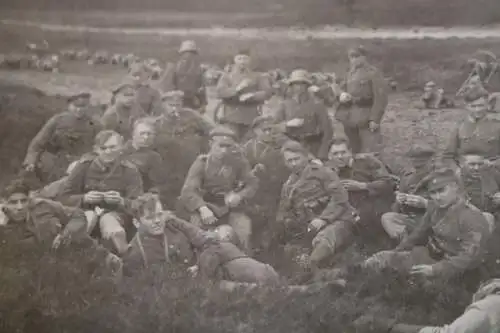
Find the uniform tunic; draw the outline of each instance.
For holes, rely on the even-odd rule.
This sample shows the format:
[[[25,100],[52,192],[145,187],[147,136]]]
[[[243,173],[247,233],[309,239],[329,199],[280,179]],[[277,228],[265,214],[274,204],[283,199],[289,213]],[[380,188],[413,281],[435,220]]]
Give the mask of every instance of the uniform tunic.
[[[113,130],[122,135],[126,139],[131,138],[133,129],[133,125],[136,120],[142,117],[146,116],[146,114],[139,104],[134,104],[129,108],[116,104],[107,109],[101,118],[101,122],[104,129],[109,130]]]
[[[145,84],[138,87],[136,93],[137,95],[136,100],[139,105],[146,114],[149,115],[156,116],[161,114],[163,109],[161,100],[161,96],[159,91],[148,84]]]

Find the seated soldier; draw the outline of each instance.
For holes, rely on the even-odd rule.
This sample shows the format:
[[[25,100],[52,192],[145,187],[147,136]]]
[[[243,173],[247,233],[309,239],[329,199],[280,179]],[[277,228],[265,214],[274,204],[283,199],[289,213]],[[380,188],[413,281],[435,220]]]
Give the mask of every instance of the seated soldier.
[[[500,175],[497,169],[487,164],[487,160],[482,156],[480,151],[470,150],[464,152],[460,158],[460,173],[466,196],[470,203],[482,211],[484,216],[488,222],[490,227],[490,231],[494,231],[496,224],[496,218],[500,203]]]
[[[268,284],[275,284],[279,282],[279,277],[273,267],[258,261],[248,256],[233,243],[237,238],[232,228],[227,225],[222,225],[218,227],[213,231],[204,231],[198,227],[186,221],[180,219],[171,214],[166,222],[186,235],[194,248],[198,251],[198,267],[200,275],[204,278],[210,281],[230,281],[247,283]]]
[[[421,98],[422,106],[427,109],[438,109],[452,107],[454,106],[454,103],[446,97],[444,93],[444,89],[440,88],[437,88],[435,82],[431,81],[426,83],[424,89],[424,93]]]
[[[371,236],[373,229],[368,222],[374,219],[379,220],[381,215],[388,210],[392,201],[394,186],[392,178],[383,163],[371,154],[361,154],[353,155],[348,140],[342,138],[333,140],[329,152],[329,161],[327,166],[335,170],[340,178],[342,184],[349,194],[349,203],[359,212],[364,231],[370,231]]]
[[[379,315],[373,316],[363,316],[357,319],[353,325],[357,332],[379,332],[402,333],[464,333],[468,332],[473,333],[491,333],[500,331],[500,291],[500,279],[492,279],[482,283],[472,298],[472,303],[468,306],[463,314],[450,324],[439,327],[433,326],[429,326],[415,325],[400,323],[396,320],[387,318],[383,318]]]
[[[122,158],[130,162],[137,168],[141,175],[144,192],[151,192],[160,193],[160,197],[165,200],[163,193],[166,187],[166,174],[167,172],[163,158],[152,148],[154,144],[156,135],[156,123],[154,119],[150,118],[142,118],[135,121],[133,125],[132,139],[125,143],[122,153]]]
[[[123,149],[123,137],[114,131],[104,130],[95,137],[94,154],[83,158],[67,179],[67,184],[61,194],[61,201],[69,205],[82,208],[85,212],[88,222],[88,231],[92,232],[97,223],[103,240],[110,241],[117,252],[121,255],[127,251],[128,246],[125,228],[131,221],[130,209],[132,201],[143,193],[143,187],[140,173],[134,165],[127,161],[122,160],[120,156]]]
[[[253,172],[248,161],[242,153],[241,149],[236,141],[237,137],[231,130],[224,127],[214,129],[211,133],[210,148],[208,155],[199,155],[190,168],[179,198],[179,203],[191,216],[192,221],[200,226],[213,227],[220,219],[227,218],[229,223],[234,229],[245,251],[251,251],[250,240],[252,229],[252,222],[245,212],[245,200],[252,198],[258,188],[258,179]]]
[[[393,251],[381,251],[365,261],[361,266],[376,269],[381,269],[385,267],[392,267],[398,270],[409,272],[412,276],[427,278],[453,278],[478,267],[481,263],[490,233],[488,223],[479,210],[467,203],[462,193],[456,173],[451,169],[441,169],[434,172],[427,184],[427,188],[431,201],[421,222],[410,235],[403,240]],[[422,243],[425,246],[417,246]]]
[[[426,185],[426,181],[432,167],[432,160],[437,152],[431,147],[424,144],[420,144],[412,147],[407,156],[409,157],[411,166],[408,171],[404,171],[401,177],[400,185],[391,212],[384,213],[381,218],[382,226],[390,238],[399,242],[407,235],[411,233],[419,223],[425,213],[427,206]]]
[[[149,268],[153,266],[174,263],[187,264],[192,262],[194,255],[189,241],[184,234],[177,230],[166,224],[163,207],[157,195],[149,193],[146,193],[135,201],[134,206],[134,215],[138,218],[133,220],[137,228],[137,232],[131,242],[129,250],[124,257],[124,271],[126,274],[144,268]]]

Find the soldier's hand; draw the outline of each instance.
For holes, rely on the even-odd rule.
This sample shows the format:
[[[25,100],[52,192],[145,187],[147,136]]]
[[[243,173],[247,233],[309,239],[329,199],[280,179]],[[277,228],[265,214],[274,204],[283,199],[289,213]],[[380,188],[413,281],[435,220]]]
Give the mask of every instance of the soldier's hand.
[[[345,189],[349,191],[353,191],[366,190],[367,188],[367,184],[365,183],[349,179],[345,179],[347,180],[341,180],[341,182]]]
[[[196,265],[194,265],[189,267],[188,266],[187,270],[190,276],[193,278],[197,276],[199,271],[199,267]]]
[[[246,94],[242,94],[239,98],[240,101],[243,102],[247,101],[254,97],[254,93],[244,93]]]
[[[225,197],[225,203],[228,207],[232,208],[237,207],[240,203],[242,199],[240,195],[236,193],[230,192],[232,193],[228,193]]]
[[[373,132],[377,131],[380,127],[381,126],[377,123],[373,121],[370,121],[369,124],[369,129],[372,133]]]
[[[400,204],[406,204],[406,202],[407,194],[405,193],[397,192],[396,195],[396,201]]]
[[[106,264],[107,266],[113,274],[119,273],[121,271],[122,267],[122,260],[117,256],[115,254],[109,253],[106,258]]]
[[[104,198],[104,197],[103,193],[96,191],[90,191],[84,195],[83,199],[85,203],[94,204],[101,202]]]
[[[239,92],[244,89],[250,85],[251,81],[251,80],[247,78],[243,80],[237,85],[236,90],[237,91]]]
[[[204,206],[199,209],[200,216],[202,220],[202,223],[206,225],[210,225],[214,224],[217,220],[217,219],[213,212],[208,207]]]
[[[287,127],[301,127],[304,123],[304,119],[300,118],[296,118],[289,120],[286,124]]]
[[[308,227],[308,231],[312,231],[317,232],[327,224],[326,221],[323,220],[318,218],[315,218],[310,222]]]
[[[124,200],[118,192],[114,191],[109,191],[111,192],[107,192],[104,196],[104,201],[109,204],[116,205],[124,205]]]
[[[428,203],[427,199],[417,195],[406,195],[405,203],[406,205],[418,208],[426,208]]]
[[[26,170],[24,171],[30,172],[34,172],[35,170],[35,164],[27,164],[28,165],[25,165],[24,169]]]
[[[346,92],[342,92],[339,97],[340,104],[341,103],[348,103],[352,101],[352,95]]]
[[[320,90],[320,88],[318,86],[314,85],[312,86],[311,86],[308,88],[309,92],[314,94],[319,92]]]
[[[431,265],[416,265],[411,268],[410,275],[416,277],[431,277],[433,274],[433,269]]]

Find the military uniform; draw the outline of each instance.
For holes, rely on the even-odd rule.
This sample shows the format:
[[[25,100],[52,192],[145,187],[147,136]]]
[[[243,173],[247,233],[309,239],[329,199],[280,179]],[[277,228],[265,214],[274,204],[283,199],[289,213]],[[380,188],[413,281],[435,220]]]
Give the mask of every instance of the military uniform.
[[[311,163],[299,174],[292,173],[282,189],[280,205],[277,216],[278,232],[283,233],[283,240],[288,243],[299,242],[309,248],[310,244],[303,244],[307,231],[308,223],[317,218],[324,220],[328,224],[312,239],[312,252],[310,258],[311,263],[315,266],[335,253],[335,251],[347,245],[352,236],[357,214],[355,210],[348,202],[348,194],[341,184],[337,174],[326,166]]]
[[[233,208],[229,209],[225,204],[225,195],[233,191],[239,194],[244,200],[252,198],[258,188],[258,178],[251,171],[249,163],[241,152],[234,152],[230,161],[223,162],[215,161],[208,155],[200,155],[194,162],[190,168],[181,192],[180,203],[191,215],[198,216],[198,208],[205,206],[209,207],[217,218],[228,217],[228,222],[234,229],[240,241],[246,250],[250,250],[251,222],[249,218],[242,212],[242,207]]]
[[[128,108],[122,105],[115,104],[106,110],[101,118],[102,127],[106,130],[112,130],[122,135],[125,139],[129,139],[132,135],[133,127],[134,122],[138,119],[146,116],[146,114],[139,104],[135,104]]]
[[[143,111],[148,115],[160,115],[162,112],[161,96],[159,91],[150,85],[148,84],[142,84],[137,89],[137,96],[136,98],[137,102]]]
[[[381,143],[381,136],[380,129],[374,132],[370,131],[369,126],[370,121],[380,125],[388,103],[388,93],[387,84],[382,74],[374,67],[370,65],[365,65],[358,68],[354,68],[349,71],[346,82],[346,92],[352,96],[352,101],[347,105],[341,105],[336,112],[336,117],[344,126],[345,133],[348,137],[354,153],[365,152],[377,152]]]
[[[452,132],[448,142],[443,152],[443,160],[458,163],[458,159],[466,150],[478,150],[482,152],[484,157],[492,159],[497,159],[500,155],[500,121],[485,117],[481,118],[476,121],[469,117],[457,126]]]
[[[393,200],[393,192],[394,186],[393,181],[389,173],[383,163],[371,154],[359,154],[354,156],[351,163],[347,167],[336,169],[341,180],[353,180],[365,183],[367,184],[367,190],[355,191],[348,191],[350,204],[354,206],[358,211],[360,215],[361,221],[366,227],[374,223],[366,223],[374,219],[379,220],[382,214],[388,210]]]
[[[177,219],[169,222],[174,227],[184,233],[194,247],[199,252],[198,259],[199,270],[202,277],[211,280],[225,280],[237,282],[264,284],[275,284],[279,282],[279,277],[273,267],[258,261],[250,257],[232,243],[213,239],[205,232],[196,226]]]
[[[218,119],[220,123],[224,124],[231,128],[237,135],[240,140],[246,135],[253,121],[260,113],[260,108],[269,96],[271,88],[268,80],[262,74],[249,71],[242,73],[236,71],[223,74],[219,81],[216,89],[218,98],[222,99],[223,103],[222,115]],[[238,92],[235,88],[244,80],[248,80],[251,82],[242,91]],[[253,97],[246,101],[240,101],[240,96],[246,93],[254,93]]]
[[[42,128],[32,140],[27,150],[27,153],[23,165],[36,165],[41,179],[46,183],[57,180],[64,176],[65,171],[69,164],[77,159],[92,148],[94,139],[97,133],[101,130],[101,126],[98,120],[93,119],[85,114],[81,115],[71,112],[64,112],[53,116]]]

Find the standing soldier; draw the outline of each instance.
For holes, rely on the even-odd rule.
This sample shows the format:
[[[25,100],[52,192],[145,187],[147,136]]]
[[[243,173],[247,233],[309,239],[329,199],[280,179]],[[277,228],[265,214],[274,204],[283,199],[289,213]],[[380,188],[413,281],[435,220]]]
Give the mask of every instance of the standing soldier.
[[[243,155],[237,143],[237,137],[231,130],[222,127],[214,129],[211,133],[210,150],[207,155],[200,155],[194,162],[189,171],[182,189],[179,203],[192,217],[192,221],[198,224],[209,227],[215,225],[221,218],[226,218],[238,237],[245,251],[250,251],[250,239],[252,230],[251,221],[244,211],[245,200],[250,199],[258,189],[258,180],[252,172],[248,161]]]
[[[328,156],[328,151],[330,143],[333,137],[333,128],[325,104],[314,99],[308,89],[311,84],[307,71],[299,69],[294,71],[287,82],[290,90],[290,96],[283,101],[276,111],[275,115],[276,121],[280,123],[284,131],[288,137],[301,143],[308,151],[319,159],[326,160]]]
[[[116,131],[126,139],[130,139],[132,132],[132,126],[134,121],[146,115],[144,111],[138,103],[136,99],[137,95],[134,85],[126,83],[121,85],[113,91],[115,98],[114,104],[109,108],[105,112],[101,118],[103,129]]]
[[[470,115],[452,131],[449,141],[444,150],[443,155],[443,160],[456,167],[459,163],[459,159],[463,152],[470,149],[482,151],[482,155],[489,159],[496,160],[500,155],[500,121],[487,117],[489,106],[487,94],[479,98],[468,103],[467,108]]]
[[[194,110],[182,107],[183,99],[183,91],[172,91],[167,93],[163,97],[163,111],[161,115],[156,118],[156,137],[155,148],[159,153],[164,161],[173,161],[168,165],[169,169],[167,177],[168,188],[161,194],[171,198],[177,198],[182,186],[189,167],[197,157],[199,155],[207,150],[207,144],[210,131],[214,128],[214,124]],[[168,208],[173,206],[176,202],[166,202]]]
[[[159,91],[150,85],[150,80],[153,74],[150,67],[142,63],[135,63],[130,66],[127,80],[136,88],[136,100],[144,112],[148,115],[160,115],[162,110],[161,103],[161,96]]]
[[[227,126],[233,130],[237,136],[239,142],[241,141],[247,133],[254,119],[259,115],[262,105],[270,95],[271,88],[268,79],[261,74],[252,71],[250,67],[251,63],[251,58],[248,51],[240,51],[234,58],[234,65],[229,73],[225,73],[220,79],[216,88],[218,97],[223,101],[222,115],[218,117],[219,122]]]
[[[68,177],[66,186],[61,195],[61,201],[69,206],[82,208],[85,212],[88,222],[88,231],[91,233],[97,223],[103,240],[111,242],[119,255],[123,255],[128,249],[127,237],[125,228],[130,225],[132,217],[130,214],[132,202],[144,192],[140,173],[134,165],[120,158],[123,147],[123,139],[117,132],[106,130],[100,132],[95,139],[94,151],[96,155],[89,155],[82,159]]]
[[[341,104],[336,113],[337,119],[344,124],[344,129],[353,149],[353,153],[366,152],[379,152],[381,141],[380,125],[388,103],[388,93],[387,84],[385,79],[380,71],[368,63],[366,57],[366,51],[362,46],[349,51],[350,70],[347,76],[346,85],[346,92],[340,95],[340,100]]]
[[[37,175],[43,183],[48,183],[59,179],[64,176],[66,170],[70,163],[80,158],[80,156],[89,150],[92,146],[93,139],[99,131],[101,127],[99,121],[92,118],[88,115],[88,111],[91,97],[90,93],[80,93],[69,98],[69,102],[68,111],[55,115],[50,119],[47,122],[33,139],[28,147],[26,156],[23,164],[26,171],[31,172],[35,171]]]
[[[194,41],[189,40],[182,42],[179,50],[180,58],[176,64],[169,63],[166,68],[165,73],[160,80],[160,91],[167,92],[174,90],[179,90],[184,93],[183,102],[183,106],[189,108],[197,110],[203,107],[206,103],[206,98],[203,78],[204,74],[204,70],[202,69],[199,57],[199,51]]]
[[[310,242],[310,238],[306,234],[315,235],[312,241],[312,250],[309,259],[311,269],[316,269],[335,254],[351,242],[357,214],[354,208],[349,204],[347,191],[343,187],[336,173],[325,166],[310,162],[308,151],[297,142],[289,141],[284,146],[282,150],[285,162],[291,171],[291,175],[283,186],[280,204],[277,216],[277,237],[282,243],[293,244],[299,242],[299,247],[310,248],[311,244],[304,244],[304,241]]]

